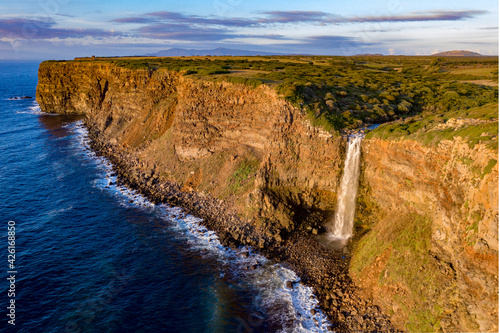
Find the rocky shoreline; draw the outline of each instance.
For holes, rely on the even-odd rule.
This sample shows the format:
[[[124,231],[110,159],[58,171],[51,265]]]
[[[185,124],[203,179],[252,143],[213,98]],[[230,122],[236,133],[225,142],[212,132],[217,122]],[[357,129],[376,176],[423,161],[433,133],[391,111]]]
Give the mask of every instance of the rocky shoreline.
[[[85,125],[88,130],[91,148],[98,154],[106,157],[111,161],[119,183],[137,191],[154,203],[164,203],[184,208],[187,213],[202,218],[202,224],[215,232],[224,246],[235,247],[242,245],[250,246],[269,259],[274,260],[293,270],[300,277],[301,282],[313,288],[321,309],[325,313],[332,324],[331,329],[337,332],[349,332],[353,331],[364,332],[396,332],[388,318],[382,314],[379,308],[361,295],[349,276],[349,250],[339,251],[328,249],[319,243],[317,239],[305,232],[297,232],[275,237],[270,236],[239,217],[226,202],[195,191],[185,189],[179,184],[161,179],[152,170],[143,170],[138,159],[128,153],[100,140],[100,133],[86,120]],[[292,287],[295,282],[291,281],[288,285]]]

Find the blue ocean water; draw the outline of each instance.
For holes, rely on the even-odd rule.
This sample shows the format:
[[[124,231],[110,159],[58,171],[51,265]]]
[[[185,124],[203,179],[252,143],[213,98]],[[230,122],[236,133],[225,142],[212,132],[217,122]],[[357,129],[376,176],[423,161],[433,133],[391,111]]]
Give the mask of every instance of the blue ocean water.
[[[117,185],[109,163],[89,150],[85,127],[78,117],[43,114],[33,99],[9,99],[13,97],[35,96],[38,62],[0,62],[0,227],[1,241],[0,269],[2,273],[0,326],[4,332],[315,332],[325,332],[328,324],[320,310],[313,317],[309,310],[317,307],[317,300],[312,298],[311,289],[297,283],[292,291],[284,286],[287,280],[298,281],[297,275],[290,271],[244,248],[233,250],[222,247],[215,235],[200,225],[200,220],[184,213],[180,208],[152,204],[132,191]],[[8,221],[15,221],[15,260],[8,261]],[[14,321],[8,307],[15,300]],[[247,267],[256,262],[260,266],[253,271]],[[248,259],[240,254],[247,250],[251,252]],[[6,278],[16,276],[12,286]]]

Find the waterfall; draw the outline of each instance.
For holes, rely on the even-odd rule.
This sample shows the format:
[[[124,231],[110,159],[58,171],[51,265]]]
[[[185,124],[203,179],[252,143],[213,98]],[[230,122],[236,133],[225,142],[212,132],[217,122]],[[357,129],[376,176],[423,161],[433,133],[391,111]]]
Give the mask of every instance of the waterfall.
[[[334,220],[329,226],[329,238],[345,242],[352,236],[353,224],[356,205],[356,197],[358,189],[358,184],[360,169],[361,142],[363,138],[362,134],[349,137],[347,145],[347,151],[344,168],[344,172],[341,181],[340,190],[338,194],[337,205]]]

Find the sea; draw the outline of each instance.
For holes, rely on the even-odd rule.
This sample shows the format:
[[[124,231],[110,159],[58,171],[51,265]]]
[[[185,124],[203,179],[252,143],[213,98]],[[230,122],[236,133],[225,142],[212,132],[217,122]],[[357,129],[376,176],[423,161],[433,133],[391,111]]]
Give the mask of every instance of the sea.
[[[0,270],[2,275],[0,305],[0,332],[281,332],[327,332],[329,324],[310,288],[302,284],[295,273],[279,264],[262,257],[251,248],[243,247],[235,249],[223,247],[214,233],[203,227],[199,218],[188,214],[180,208],[162,204],[156,205],[128,188],[118,185],[110,163],[90,149],[87,131],[81,117],[42,113],[35,99],[39,62],[3,61],[0,66]],[[293,281],[293,288],[286,288],[286,281]]]

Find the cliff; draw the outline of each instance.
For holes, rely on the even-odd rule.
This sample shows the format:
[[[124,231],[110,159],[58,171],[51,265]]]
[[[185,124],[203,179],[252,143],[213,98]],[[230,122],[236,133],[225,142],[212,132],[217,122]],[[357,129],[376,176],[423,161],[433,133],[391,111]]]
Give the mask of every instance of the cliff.
[[[101,62],[45,62],[40,65],[37,100],[42,110],[47,112],[84,114],[89,127],[98,134],[99,140],[108,144],[112,150],[132,155],[140,162],[133,167],[157,176],[158,181],[173,181],[181,185],[185,191],[203,192],[216,198],[226,200],[243,215],[263,223],[271,223],[276,232],[289,232],[298,227],[298,221],[316,212],[325,216],[331,213],[336,204],[336,190],[343,161],[344,140],[312,127],[298,110],[277,96],[273,89],[263,85],[254,89],[238,84],[204,81],[181,76],[178,72],[163,70],[154,71],[125,69]]]
[[[381,306],[395,324],[410,331],[470,331],[493,332],[498,330],[498,173],[497,152],[483,144],[471,145],[459,136],[451,140],[445,140],[436,146],[426,146],[418,142],[409,140],[390,141],[377,139],[365,140],[363,148],[363,173],[361,207],[369,208],[371,221],[359,221],[369,224],[371,230],[357,243],[351,263],[351,271],[355,279],[375,302]]]
[[[498,236],[498,165],[495,151],[480,144],[473,147],[459,140],[444,141],[438,146],[425,146],[417,142],[373,139],[364,141],[361,186],[358,202],[358,219],[350,271],[362,294],[352,285],[343,255],[322,248],[313,237],[335,210],[338,185],[344,162],[345,140],[310,125],[303,112],[278,96],[273,88],[263,85],[253,88],[240,84],[193,78],[165,69],[150,70],[121,68],[107,61],[44,62],[40,65],[37,101],[44,112],[84,114],[95,148],[112,159],[122,179],[145,193],[153,200],[178,204],[204,218],[211,228],[216,230],[224,244],[249,244],[293,267],[302,279],[316,288],[322,307],[340,330],[392,330],[390,324],[372,302],[378,305],[399,329],[410,330],[446,331],[497,330]]]

